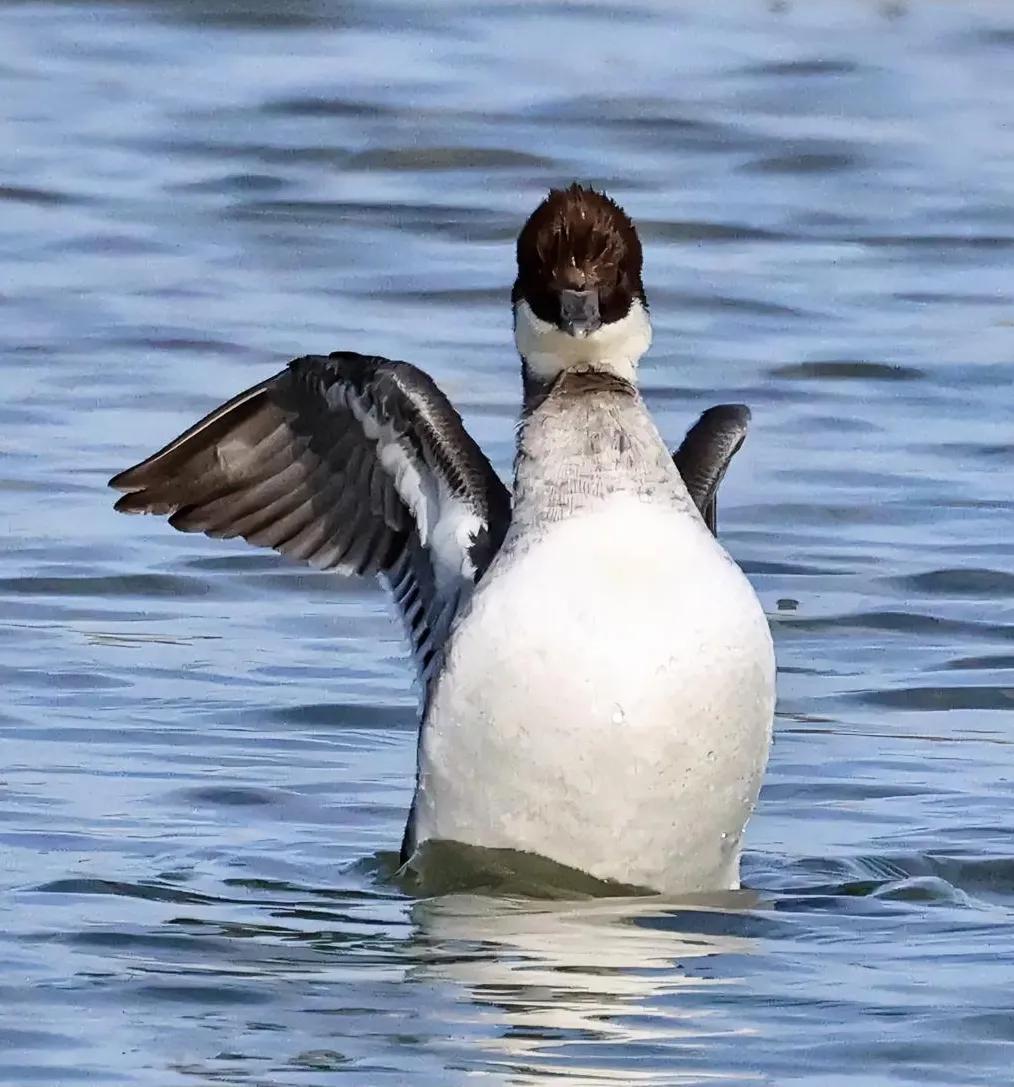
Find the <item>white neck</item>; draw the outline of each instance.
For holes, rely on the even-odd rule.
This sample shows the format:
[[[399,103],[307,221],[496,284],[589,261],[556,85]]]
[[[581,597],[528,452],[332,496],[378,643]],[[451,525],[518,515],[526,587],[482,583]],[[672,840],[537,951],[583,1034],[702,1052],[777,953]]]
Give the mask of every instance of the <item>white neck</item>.
[[[527,301],[522,300],[514,306],[515,343],[533,378],[545,382],[553,381],[562,371],[588,367],[610,372],[632,383],[636,381],[637,363],[650,345],[652,336],[650,321],[646,309],[639,299],[634,299],[626,316],[619,320],[603,325],[588,336],[574,337],[535,315]]]

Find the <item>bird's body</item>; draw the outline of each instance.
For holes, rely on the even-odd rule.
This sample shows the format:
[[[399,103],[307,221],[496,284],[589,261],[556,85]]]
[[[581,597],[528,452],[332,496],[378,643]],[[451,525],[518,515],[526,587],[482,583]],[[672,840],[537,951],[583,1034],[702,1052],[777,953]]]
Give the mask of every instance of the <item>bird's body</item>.
[[[527,420],[520,439],[513,519],[505,541],[456,626],[423,723],[414,831],[417,844],[432,838],[537,852],[596,876],[650,888],[708,888],[737,886],[740,837],[757,792],[770,738],[773,657],[767,623],[749,583],[706,528],[641,400],[629,387],[580,388],[586,381],[563,382]]]
[[[427,842],[444,841],[534,853],[602,878],[671,892],[736,887],[742,831],[757,797],[770,739],[774,694],[774,662],[769,631],[753,588],[714,537],[716,487],[745,433],[747,409],[732,405],[706,411],[675,455],[668,452],[636,388],[636,364],[652,338],[640,275],[640,244],[630,220],[607,197],[576,187],[551,193],[521,232],[514,296],[515,336],[523,362],[525,394],[511,497],[433,380],[409,364],[345,353],[306,357],[218,409],[158,453],[116,477],[122,511],[166,513],[180,530],[246,538],[323,568],[381,577],[399,606],[414,653],[423,693],[416,790],[402,852],[409,864]]]

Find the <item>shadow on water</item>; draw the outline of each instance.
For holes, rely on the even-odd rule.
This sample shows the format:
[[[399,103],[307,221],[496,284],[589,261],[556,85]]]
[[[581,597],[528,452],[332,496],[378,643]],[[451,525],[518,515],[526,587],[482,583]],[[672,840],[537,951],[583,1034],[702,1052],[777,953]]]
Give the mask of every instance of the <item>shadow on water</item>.
[[[564,899],[626,896],[651,893],[645,889],[597,879],[585,873],[534,854],[502,849],[487,849],[456,842],[432,842],[422,846],[407,867],[391,875],[408,893],[430,897],[456,893],[505,894],[541,899]]]

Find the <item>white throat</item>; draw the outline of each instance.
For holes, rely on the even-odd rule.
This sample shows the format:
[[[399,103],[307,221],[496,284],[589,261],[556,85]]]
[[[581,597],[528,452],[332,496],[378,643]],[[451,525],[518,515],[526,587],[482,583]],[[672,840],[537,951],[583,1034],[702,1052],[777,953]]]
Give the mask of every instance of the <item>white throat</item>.
[[[575,337],[538,317],[524,299],[514,306],[514,326],[516,346],[533,377],[544,382],[553,381],[562,371],[587,367],[608,371],[632,383],[636,380],[637,363],[650,345],[652,336],[650,320],[646,309],[639,299],[634,299],[627,315],[620,320],[606,324],[587,336]]]

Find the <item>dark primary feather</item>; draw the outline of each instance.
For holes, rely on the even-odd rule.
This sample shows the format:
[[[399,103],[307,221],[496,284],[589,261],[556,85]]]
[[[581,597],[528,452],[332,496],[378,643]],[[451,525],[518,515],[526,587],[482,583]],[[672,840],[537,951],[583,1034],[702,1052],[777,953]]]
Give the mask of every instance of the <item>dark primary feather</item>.
[[[717,490],[732,458],[743,444],[751,416],[746,405],[729,404],[715,406],[705,411],[687,434],[673,458],[690,494],[712,533],[717,535]]]
[[[127,493],[115,503],[117,511],[164,514],[176,529],[225,538],[240,537],[318,567],[356,575],[379,575],[388,585],[400,609],[423,680],[427,681],[462,598],[488,566],[503,540],[510,518],[509,493],[443,393],[427,375],[408,363],[349,353],[296,358],[285,370],[228,401],[145,461],[115,476],[109,485]],[[468,532],[436,532],[461,527],[463,517],[475,517]]]

